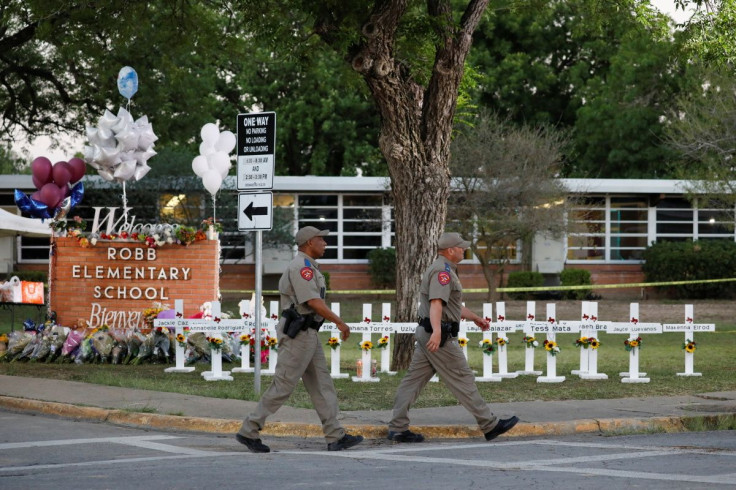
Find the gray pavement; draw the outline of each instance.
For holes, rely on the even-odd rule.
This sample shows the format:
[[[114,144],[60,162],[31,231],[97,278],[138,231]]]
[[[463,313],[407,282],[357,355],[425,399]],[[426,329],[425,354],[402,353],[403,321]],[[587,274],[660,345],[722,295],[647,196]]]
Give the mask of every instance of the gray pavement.
[[[95,420],[124,425],[222,433],[236,432],[243,418],[256,406],[254,402],[96,385],[78,382],[0,375],[0,409],[50,414],[83,420]],[[500,416],[517,415],[521,421],[508,435],[513,436],[554,435],[594,432],[631,432],[651,430],[679,431],[689,418],[707,416],[713,419],[736,416],[736,391],[679,396],[593,400],[538,401],[489,404],[493,411]],[[480,437],[480,433],[473,418],[460,406],[434,408],[419,408],[411,410],[412,428],[432,438]],[[317,437],[322,435],[319,420],[314,410],[284,406],[269,419],[263,433],[267,435],[298,435]],[[341,420],[349,431],[376,438],[385,437],[387,423],[392,415],[389,410],[370,411],[342,411]]]

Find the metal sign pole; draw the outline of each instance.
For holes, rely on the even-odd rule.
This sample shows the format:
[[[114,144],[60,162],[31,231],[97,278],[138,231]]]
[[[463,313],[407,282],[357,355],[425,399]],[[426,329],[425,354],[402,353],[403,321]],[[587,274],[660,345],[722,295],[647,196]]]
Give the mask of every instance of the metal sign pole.
[[[256,235],[255,262],[255,307],[254,311],[255,317],[255,348],[254,371],[254,391],[259,397],[261,393],[261,317],[262,281],[262,230],[257,230]]]

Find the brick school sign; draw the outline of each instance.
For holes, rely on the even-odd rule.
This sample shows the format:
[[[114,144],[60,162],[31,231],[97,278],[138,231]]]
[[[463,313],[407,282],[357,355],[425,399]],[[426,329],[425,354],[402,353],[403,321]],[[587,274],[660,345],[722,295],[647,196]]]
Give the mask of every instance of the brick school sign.
[[[185,317],[194,314],[201,303],[218,299],[219,285],[219,240],[200,240],[185,246],[174,244],[149,249],[145,243],[132,241],[98,241],[94,247],[82,247],[75,237],[58,237],[52,239],[51,275],[49,279],[50,297],[50,309],[56,312],[59,325],[71,325],[82,319],[94,327],[104,324],[114,328],[144,327],[143,310],[152,306],[155,301],[173,306],[175,299],[182,299],[189,310],[184,312]]]

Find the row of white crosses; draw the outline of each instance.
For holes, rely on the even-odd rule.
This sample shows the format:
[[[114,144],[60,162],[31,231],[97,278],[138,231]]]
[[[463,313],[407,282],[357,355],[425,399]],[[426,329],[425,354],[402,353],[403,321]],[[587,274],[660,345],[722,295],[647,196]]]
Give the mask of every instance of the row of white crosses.
[[[165,327],[174,330],[175,335],[183,334],[186,327],[190,333],[205,332],[209,337],[223,339],[223,333],[233,332],[238,333],[245,332],[254,335],[256,324],[249,301],[244,300],[240,302],[240,319],[222,319],[220,301],[211,301],[211,318],[195,319],[183,319],[183,300],[175,300],[176,319],[154,319],[154,327]],[[208,381],[233,381],[230,371],[222,371],[222,350],[213,347],[210,354],[211,364],[211,369],[202,373],[203,378]],[[168,373],[177,373],[192,372],[195,368],[185,366],[185,348],[176,341],[175,354],[175,366],[164,370]],[[277,322],[273,317],[278,309],[278,302],[271,302],[272,318],[261,318],[262,339],[265,335],[276,336],[275,330]],[[250,356],[250,345],[242,345],[241,350],[241,368],[232,368],[232,372],[252,372],[255,370],[249,366]],[[269,364],[267,369],[260,371],[264,375],[274,375],[277,358],[277,351],[272,349],[269,356]]]
[[[481,382],[497,382],[520,375],[541,375],[542,371],[534,370],[534,348],[525,347],[525,369],[509,373],[507,353],[508,332],[523,331],[526,336],[534,337],[544,332],[547,342],[556,342],[556,334],[579,332],[582,337],[595,337],[601,332],[612,334],[628,334],[630,342],[643,334],[681,331],[685,333],[685,342],[694,341],[694,332],[715,331],[715,324],[695,324],[693,320],[693,305],[685,305],[685,324],[639,323],[639,304],[630,304],[630,320],[626,322],[605,322],[598,319],[597,302],[583,302],[580,321],[556,321],[556,304],[547,304],[545,320],[537,321],[534,301],[528,301],[526,318],[522,321],[511,321],[506,318],[504,302],[496,302],[496,320],[483,335],[483,339],[493,341],[493,334],[504,341],[495,343],[498,360],[498,373],[493,373],[493,355],[483,354],[483,374],[475,380]],[[240,301],[240,319],[220,319],[220,302],[212,302],[212,319],[183,319],[183,300],[175,300],[176,319],[155,320],[154,326],[174,328],[176,334],[182,333],[185,326],[192,332],[207,332],[212,336],[222,338],[222,332],[255,333],[255,322],[250,301]],[[390,370],[391,346],[391,333],[414,333],[417,323],[394,323],[390,321],[390,303],[383,303],[381,322],[372,322],[372,305],[363,304],[363,322],[349,324],[352,333],[362,333],[362,341],[370,341],[373,333],[388,337],[388,343],[381,351],[380,373],[391,375],[396,374]],[[597,372],[597,349],[580,348],[580,368],[570,372],[584,379],[608,379],[607,374]],[[639,369],[638,347],[630,350],[629,371],[619,373],[624,383],[645,383],[650,381]],[[232,380],[230,372],[222,371],[221,349],[212,349],[211,357],[212,369],[201,374],[207,380]],[[355,382],[376,382],[381,380],[371,374],[372,349],[361,350],[362,373],[351,378]],[[536,378],[539,383],[560,383],[566,378],[557,374],[556,356],[547,350],[546,363],[546,374]],[[271,316],[267,318],[264,307],[261,324],[264,339],[266,335],[275,337],[278,320],[278,302],[272,301],[270,305]],[[250,345],[241,345],[241,367],[233,368],[233,373],[247,373],[255,371],[250,364]],[[340,343],[331,352],[331,377],[336,378],[348,378],[349,374],[340,372]],[[176,366],[165,370],[167,372],[191,372],[195,368],[184,366],[184,347],[176,343]],[[681,376],[701,376],[693,371],[695,354],[685,351],[685,373],[676,373]],[[480,332],[479,328],[473,322],[461,321],[458,336],[463,339],[470,332]],[[260,372],[265,375],[274,375],[278,355],[276,349],[271,349],[268,368]],[[329,331],[332,336],[339,338],[340,332],[332,323],[321,326],[323,331]],[[483,315],[488,321],[492,320],[492,304],[486,302],[483,306]],[[332,303],[331,308],[339,316],[340,303]],[[463,348],[464,356],[468,357],[466,344]],[[431,381],[439,380],[435,375]]]

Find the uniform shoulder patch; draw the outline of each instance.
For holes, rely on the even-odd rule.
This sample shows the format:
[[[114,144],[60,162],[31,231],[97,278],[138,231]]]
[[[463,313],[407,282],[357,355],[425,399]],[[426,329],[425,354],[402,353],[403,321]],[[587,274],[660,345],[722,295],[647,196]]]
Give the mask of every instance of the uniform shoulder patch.
[[[442,286],[449,284],[451,280],[451,277],[449,273],[445,271],[443,271],[437,274],[438,281]]]
[[[445,265],[445,271],[449,273],[452,270],[450,264],[446,262]]]
[[[305,267],[300,270],[300,274],[302,278],[308,281],[309,281],[313,278],[314,274],[313,270],[309,267]]]
[[[305,266],[307,267],[311,267],[311,265],[310,261],[306,258],[305,257],[304,262]]]

